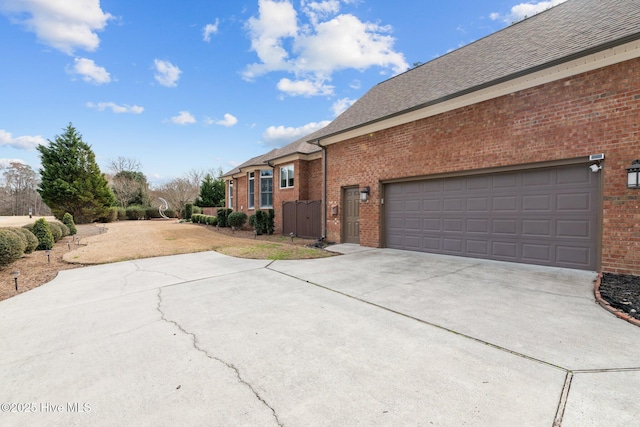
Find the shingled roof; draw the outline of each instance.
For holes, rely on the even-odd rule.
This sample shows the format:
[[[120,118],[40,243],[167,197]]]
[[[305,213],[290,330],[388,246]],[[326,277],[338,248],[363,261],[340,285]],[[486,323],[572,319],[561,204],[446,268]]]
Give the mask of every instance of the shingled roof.
[[[312,141],[334,135],[407,112],[439,103],[456,97],[622,44],[640,39],[640,0],[569,0],[564,3],[517,23],[477,41],[394,77],[375,86],[341,115],[320,131],[308,136],[305,140]]]

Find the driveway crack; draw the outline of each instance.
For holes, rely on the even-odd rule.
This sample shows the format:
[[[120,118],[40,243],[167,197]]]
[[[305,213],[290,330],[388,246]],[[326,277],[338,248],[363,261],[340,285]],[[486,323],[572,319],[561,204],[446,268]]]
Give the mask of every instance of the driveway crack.
[[[162,293],[162,287],[158,291],[158,302],[156,308],[160,314],[162,320],[173,325],[179,329],[182,333],[191,337],[193,347],[196,351],[200,352],[210,359],[218,362],[224,365],[233,371],[239,382],[247,387],[261,403],[271,411],[278,426],[285,426],[279,419],[275,410],[260,394],[253,386],[253,385],[243,378],[239,369],[233,364],[211,354],[199,345],[197,337],[194,333],[188,331],[181,325],[177,322],[166,317],[165,313],[162,310],[161,306],[163,302]]]

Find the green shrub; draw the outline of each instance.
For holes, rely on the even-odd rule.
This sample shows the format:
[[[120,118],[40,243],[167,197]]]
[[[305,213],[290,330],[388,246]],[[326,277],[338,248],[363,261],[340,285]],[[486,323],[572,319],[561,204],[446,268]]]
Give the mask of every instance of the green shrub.
[[[60,227],[57,222],[52,222],[48,224],[50,225],[49,226],[54,239],[54,243],[59,241],[62,237],[62,231]]]
[[[270,235],[274,234],[275,224],[274,220],[275,216],[275,212],[273,209],[269,209],[267,219],[267,233]]]
[[[22,234],[25,238],[27,243],[24,253],[29,254],[33,252],[37,248],[38,244],[38,240],[33,233],[26,228],[22,227],[20,228],[12,228],[12,230],[16,231]]]
[[[217,210],[217,225],[220,227],[229,227],[229,225],[227,221],[228,216],[233,212],[233,210],[228,208],[221,208]]]
[[[77,234],[77,229],[75,223],[71,214],[67,212],[63,215],[62,222],[63,223],[68,227],[70,236],[71,235],[73,235]]]
[[[193,204],[189,203],[188,202],[185,206],[184,210],[184,214],[183,218],[190,221],[193,214]]]
[[[145,213],[147,218],[161,218],[161,216],[158,208],[149,207],[145,209]]]
[[[6,266],[12,263],[21,257],[25,248],[23,240],[18,236],[17,232],[6,229],[0,229],[0,267]]]
[[[121,207],[117,207],[117,220],[125,220],[126,218],[126,212],[125,208]]]
[[[145,208],[141,206],[134,205],[126,208],[126,218],[130,220],[135,220],[144,219],[146,216],[146,210]]]
[[[237,229],[241,229],[243,227],[247,220],[247,215],[243,212],[233,212],[228,215],[227,220],[228,225]]]
[[[19,228],[10,227],[5,229],[15,234],[20,240],[21,251],[21,255],[26,252],[26,250],[28,243],[27,237],[18,230],[20,230]]]
[[[33,226],[33,233],[36,237],[38,239],[39,243],[36,249],[39,250],[49,250],[53,248],[54,244],[54,238],[49,224],[45,218],[39,218]]]
[[[118,218],[118,207],[110,207],[105,209],[101,216],[97,219],[98,222],[103,223],[108,223],[115,222]]]
[[[57,222],[54,224],[57,224],[60,228],[62,232],[62,237],[65,237],[70,235],[70,231],[69,227],[65,224],[61,222]]]
[[[193,206],[193,214],[202,214],[202,208],[198,206],[194,205]]]
[[[168,209],[164,212],[167,217],[172,218],[176,218],[178,217],[177,212],[171,209]]]
[[[212,216],[208,215],[207,217],[206,215],[206,223],[209,225],[213,226],[217,226],[218,224],[218,220],[217,216]]]

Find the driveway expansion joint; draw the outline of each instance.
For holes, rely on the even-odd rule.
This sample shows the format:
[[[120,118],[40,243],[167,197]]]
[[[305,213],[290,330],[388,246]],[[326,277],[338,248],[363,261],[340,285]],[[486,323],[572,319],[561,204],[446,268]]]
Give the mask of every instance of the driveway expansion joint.
[[[162,288],[158,288],[158,302],[156,308],[161,316],[161,320],[171,324],[178,328],[182,333],[191,337],[193,348],[197,351],[202,353],[208,358],[224,365],[228,368],[233,371],[239,382],[247,387],[262,404],[271,411],[274,418],[278,426],[285,426],[279,419],[275,410],[248,381],[243,378],[239,369],[231,363],[212,355],[206,350],[199,346],[197,336],[193,333],[188,331],[176,321],[167,318],[161,307],[163,302],[162,293]]]

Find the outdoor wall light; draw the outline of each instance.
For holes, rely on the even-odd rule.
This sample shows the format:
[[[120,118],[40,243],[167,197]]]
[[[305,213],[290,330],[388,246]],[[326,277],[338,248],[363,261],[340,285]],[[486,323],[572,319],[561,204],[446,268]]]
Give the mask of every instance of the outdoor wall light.
[[[366,202],[370,193],[370,188],[368,185],[360,190],[360,199],[362,202]]]
[[[627,183],[627,187],[631,189],[640,189],[640,160],[634,160],[629,168],[627,168],[627,176],[628,180]]]
[[[10,275],[14,280],[16,293],[18,290],[18,278],[20,274],[20,271],[12,271],[11,273],[10,271]]]

